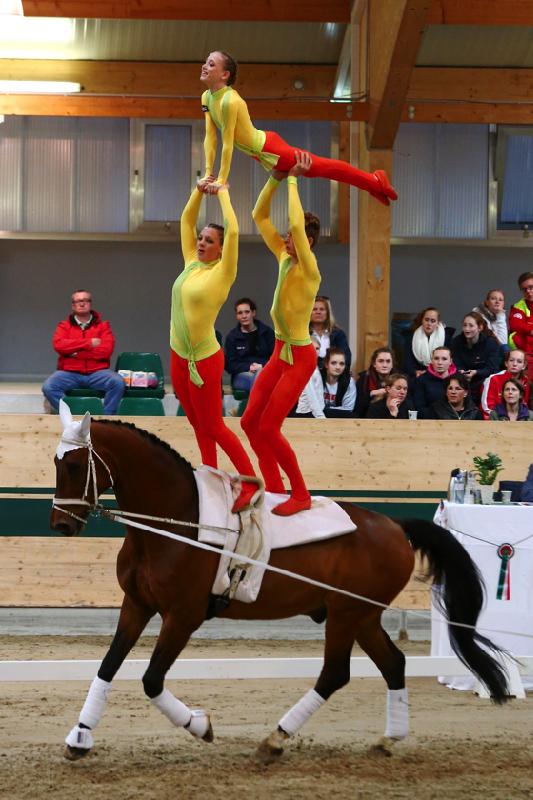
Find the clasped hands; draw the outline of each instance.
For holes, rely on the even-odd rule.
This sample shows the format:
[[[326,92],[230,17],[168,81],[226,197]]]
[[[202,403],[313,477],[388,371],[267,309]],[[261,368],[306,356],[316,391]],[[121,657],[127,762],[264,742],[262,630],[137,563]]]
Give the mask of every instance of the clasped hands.
[[[210,194],[212,195],[217,194],[220,190],[229,188],[229,184],[217,182],[214,175],[210,175],[197,181],[197,187],[199,191],[205,194]]]

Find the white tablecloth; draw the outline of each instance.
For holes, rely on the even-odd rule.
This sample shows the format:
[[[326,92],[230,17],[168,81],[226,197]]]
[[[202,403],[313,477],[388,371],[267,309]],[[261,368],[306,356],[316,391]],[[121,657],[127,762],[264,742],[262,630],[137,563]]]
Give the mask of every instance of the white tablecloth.
[[[462,505],[444,502],[435,513],[434,521],[452,532],[469,553],[483,576],[486,590],[485,606],[479,617],[478,629],[498,645],[505,648],[514,655],[533,656],[533,506],[515,505]],[[437,609],[432,606],[431,631],[431,656],[453,656],[446,625],[442,624],[443,618]],[[498,554],[498,546],[509,542],[516,550],[509,562],[509,599],[497,599],[498,585],[502,561]],[[473,677],[443,677],[438,680],[456,689],[473,689],[475,682]],[[533,676],[524,676],[523,681],[525,689],[533,689]],[[513,635],[513,632],[528,634],[531,638]]]

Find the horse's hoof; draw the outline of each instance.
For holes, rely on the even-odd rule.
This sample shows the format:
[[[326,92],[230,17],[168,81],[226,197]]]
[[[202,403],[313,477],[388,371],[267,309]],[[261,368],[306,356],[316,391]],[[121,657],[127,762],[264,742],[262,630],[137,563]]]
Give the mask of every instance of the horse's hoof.
[[[278,728],[270,734],[266,739],[261,742],[256,751],[257,758],[264,764],[269,764],[278,760],[283,753],[285,740],[289,738],[288,734]]]
[[[67,745],[64,751],[64,757],[69,760],[74,761],[78,760],[86,756],[90,752],[89,749],[80,748],[74,747]]]
[[[212,743],[214,739],[214,735],[213,728],[210,722],[207,730],[205,734],[201,737],[203,742],[204,741],[207,743]]]
[[[382,737],[377,743],[369,748],[369,754],[374,756],[381,757],[391,757],[393,754],[393,747],[397,740],[389,737]]]

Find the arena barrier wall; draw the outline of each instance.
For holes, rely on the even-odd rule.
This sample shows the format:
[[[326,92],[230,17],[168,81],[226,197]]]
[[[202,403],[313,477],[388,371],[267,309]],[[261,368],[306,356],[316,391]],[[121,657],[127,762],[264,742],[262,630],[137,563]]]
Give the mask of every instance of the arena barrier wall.
[[[296,451],[311,492],[351,502],[393,516],[432,518],[439,500],[445,497],[451,468],[471,466],[473,456],[492,451],[501,456],[505,469],[501,476],[505,480],[523,480],[533,456],[533,426],[517,426],[484,422],[391,421],[369,420],[287,420],[283,428]],[[49,518],[55,481],[54,455],[60,435],[61,425],[57,416],[19,415],[0,415],[0,527],[2,555],[0,562],[0,605],[30,607],[115,607],[121,604],[122,594],[115,580],[115,561],[124,531],[120,526],[104,520],[91,520],[83,537],[69,540],[49,531]],[[186,419],[179,417],[141,417],[126,419],[164,439],[194,464],[199,463],[196,442]],[[394,604],[401,608],[429,608],[429,590],[416,573]],[[238,419],[228,418],[226,422],[243,438]],[[219,467],[230,470],[231,466],[222,452]]]

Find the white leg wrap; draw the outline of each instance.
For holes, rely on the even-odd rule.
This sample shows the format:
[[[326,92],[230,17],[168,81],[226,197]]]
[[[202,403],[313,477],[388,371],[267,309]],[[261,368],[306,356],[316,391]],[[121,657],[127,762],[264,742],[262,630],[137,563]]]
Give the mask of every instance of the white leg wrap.
[[[312,715],[316,711],[326,702],[313,688],[305,694],[281,719],[278,724],[285,732],[291,736],[295,734]]]
[[[85,728],[81,728],[77,724],[70,732],[65,739],[65,743],[71,747],[86,750],[90,750],[93,746],[93,739],[91,731]]]
[[[111,687],[111,683],[103,680],[98,677],[95,677],[90,687],[83,707],[80,713],[79,722],[84,724],[89,728],[94,729],[98,724],[103,714]]]
[[[192,713],[190,709],[173,695],[166,687],[161,694],[151,700],[152,704],[158,708],[170,721],[175,727],[183,727],[191,722]]]
[[[408,735],[409,723],[409,716],[408,695],[407,688],[397,690],[387,690],[387,704],[386,709],[387,719],[385,732],[385,736],[394,739],[403,739]]]

